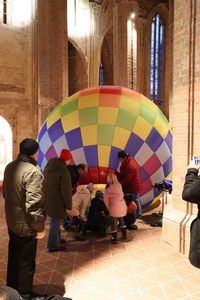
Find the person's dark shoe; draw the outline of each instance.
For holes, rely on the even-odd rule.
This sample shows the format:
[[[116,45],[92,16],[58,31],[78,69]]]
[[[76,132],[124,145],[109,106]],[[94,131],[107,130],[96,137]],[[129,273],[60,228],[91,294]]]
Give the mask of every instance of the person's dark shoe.
[[[46,298],[46,296],[35,296],[37,297],[32,297],[31,300],[45,300]]]
[[[39,294],[34,292],[31,294],[31,298],[29,299],[34,300],[42,300],[46,299],[47,296],[48,298],[48,294],[44,293],[46,294]]]
[[[126,228],[129,230],[138,230],[138,226],[134,224],[132,224]]]
[[[66,239],[60,239],[60,243],[63,244],[66,242]]]
[[[57,247],[52,249],[48,249],[49,253],[50,252],[62,251],[66,250],[65,244],[61,243],[63,244],[61,244]]]
[[[86,241],[87,239],[87,237],[85,235],[78,233],[75,235],[75,240],[80,241]]]
[[[118,241],[117,236],[117,232],[113,232],[111,235],[110,242],[114,244],[117,244]]]
[[[125,228],[121,228],[122,236],[122,240],[125,240],[123,241],[127,240],[127,231],[126,226]]]

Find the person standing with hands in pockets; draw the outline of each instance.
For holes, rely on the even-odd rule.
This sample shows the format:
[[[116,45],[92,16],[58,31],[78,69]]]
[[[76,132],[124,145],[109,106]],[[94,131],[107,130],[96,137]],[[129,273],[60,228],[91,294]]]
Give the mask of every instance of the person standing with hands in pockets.
[[[39,145],[35,140],[27,138],[20,143],[19,152],[17,159],[7,165],[4,173],[3,188],[3,195],[5,199],[5,211],[9,237],[7,275],[7,286],[11,287],[17,290],[24,299],[44,299],[44,295],[38,295],[33,292],[33,279],[35,271],[35,262],[38,239],[42,239],[45,235],[44,227],[45,221],[44,201],[42,192],[43,176],[40,170],[36,167],[37,154]]]

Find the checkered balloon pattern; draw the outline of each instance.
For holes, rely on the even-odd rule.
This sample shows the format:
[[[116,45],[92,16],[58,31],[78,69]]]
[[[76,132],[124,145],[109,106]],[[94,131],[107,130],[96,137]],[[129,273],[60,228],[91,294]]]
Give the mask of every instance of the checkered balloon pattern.
[[[66,148],[70,150],[75,164],[83,163],[87,164],[89,171],[89,181],[95,183],[106,183],[107,174],[115,170],[119,170],[119,163],[117,157],[119,151],[124,150],[134,157],[140,168],[140,172],[143,184],[143,188],[139,195],[143,209],[154,203],[159,199],[161,192],[151,186],[159,182],[166,178],[170,179],[172,168],[172,138],[171,129],[166,118],[160,110],[153,102],[137,92],[126,88],[111,86],[101,86],[103,87],[90,88],[82,90],[75,94],[63,100],[48,116],[39,133],[38,139],[40,147],[39,152],[38,163],[43,171],[49,158],[58,157],[62,149]]]

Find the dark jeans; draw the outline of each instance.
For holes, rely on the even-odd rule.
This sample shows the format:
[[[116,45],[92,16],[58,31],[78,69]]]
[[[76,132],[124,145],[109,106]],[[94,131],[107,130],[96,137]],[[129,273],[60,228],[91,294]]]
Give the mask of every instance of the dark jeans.
[[[33,279],[35,271],[35,261],[37,246],[37,239],[34,237],[21,237],[10,231],[9,232],[9,237],[10,237],[8,249],[8,254],[7,277],[7,285],[15,289],[26,299],[30,299],[32,293],[33,285]]]
[[[125,194],[124,196],[127,206],[129,205],[131,201],[134,201],[136,203],[137,207],[136,211],[132,213],[127,213],[127,214],[124,218],[125,223],[127,227],[129,227],[133,224],[135,223],[136,219],[140,217],[142,214],[142,209],[140,201],[137,195],[135,194]]]

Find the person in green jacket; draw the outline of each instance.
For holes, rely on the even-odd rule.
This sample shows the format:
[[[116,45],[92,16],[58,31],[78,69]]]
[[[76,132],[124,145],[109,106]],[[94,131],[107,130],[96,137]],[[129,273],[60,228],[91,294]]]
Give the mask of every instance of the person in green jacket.
[[[39,168],[36,167],[37,152],[40,145],[34,139],[25,139],[20,144],[20,152],[17,159],[7,165],[4,172],[3,189],[3,195],[5,199],[5,211],[8,230],[9,235],[7,275],[7,286],[11,287],[17,290],[24,299],[31,299],[37,296],[33,291],[33,279],[35,271],[35,262],[37,246],[37,240],[43,238],[45,235],[44,227],[45,223],[45,219],[44,200],[42,190],[43,176]],[[39,295],[36,299],[44,299],[44,295]]]
[[[60,154],[59,158],[53,158],[49,160],[44,170],[44,185],[45,205],[45,209],[47,214],[50,218],[50,227],[48,237],[47,247],[49,252],[65,250],[65,241],[61,239],[60,229],[60,225],[63,220],[66,216],[67,210],[71,210],[72,206],[72,190],[71,177],[67,165],[72,159],[71,152],[67,149],[63,149]]]

